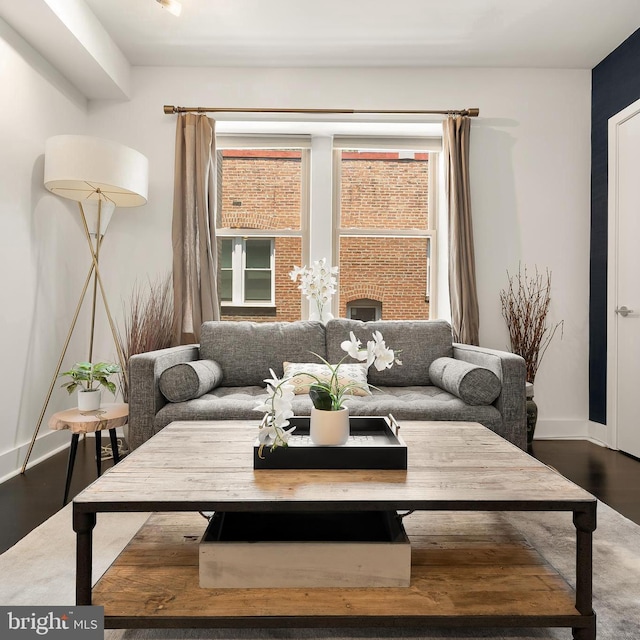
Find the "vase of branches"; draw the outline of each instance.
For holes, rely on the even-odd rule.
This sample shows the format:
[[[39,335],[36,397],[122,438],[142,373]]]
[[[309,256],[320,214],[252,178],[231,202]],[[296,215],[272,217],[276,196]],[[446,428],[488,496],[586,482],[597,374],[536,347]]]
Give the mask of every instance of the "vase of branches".
[[[118,331],[118,335],[126,365],[128,365],[129,358],[134,355],[171,347],[173,343],[174,316],[173,295],[171,274],[164,277],[160,277],[155,280],[149,280],[143,285],[135,283],[128,301],[123,302],[123,329]],[[129,388],[128,375],[122,375],[121,388],[124,402],[128,402],[129,396]]]
[[[500,291],[501,310],[509,332],[511,351],[524,358],[526,367],[526,380],[533,385],[542,359],[558,329],[560,329],[562,337],[563,321],[550,325],[547,318],[550,306],[551,272],[547,269],[541,274],[536,266],[532,276],[525,267],[519,266],[517,275],[511,276],[507,270],[508,284],[506,288]],[[534,435],[538,411],[531,392],[527,399],[527,446],[531,445]]]

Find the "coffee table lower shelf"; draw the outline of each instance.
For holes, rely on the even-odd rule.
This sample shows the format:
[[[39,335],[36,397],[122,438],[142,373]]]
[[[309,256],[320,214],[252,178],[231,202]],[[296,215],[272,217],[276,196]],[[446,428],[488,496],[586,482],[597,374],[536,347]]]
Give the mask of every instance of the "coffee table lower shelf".
[[[594,616],[583,616],[575,609],[575,591],[499,513],[441,512],[420,512],[405,518],[404,524],[412,544],[412,579],[409,588],[204,589],[199,587],[198,564],[198,543],[207,523],[198,513],[154,513],[93,588],[92,603],[104,607],[106,628],[322,627],[379,626],[548,627],[573,627],[580,638],[580,630],[595,626]]]

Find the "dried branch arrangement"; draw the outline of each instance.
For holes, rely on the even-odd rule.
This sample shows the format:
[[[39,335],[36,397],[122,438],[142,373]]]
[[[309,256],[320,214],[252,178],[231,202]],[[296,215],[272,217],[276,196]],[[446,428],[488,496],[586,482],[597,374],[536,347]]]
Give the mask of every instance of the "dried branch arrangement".
[[[163,278],[159,278],[154,281],[149,280],[145,285],[135,284],[127,304],[123,303],[124,328],[122,332],[118,331],[119,341],[127,364],[131,356],[172,346],[174,322],[174,314],[172,280],[170,274]],[[123,376],[122,383],[122,392],[124,401],[128,403],[128,376]]]
[[[536,267],[534,276],[529,276],[526,268],[519,267],[517,276],[511,276],[507,271],[508,287],[500,292],[500,299],[502,307],[502,313],[508,327],[512,352],[523,357],[526,363],[527,381],[533,383],[543,357],[556,332],[560,328],[562,337],[563,320],[551,327],[547,325],[547,318],[550,302],[551,274],[547,268],[546,275],[540,273]]]

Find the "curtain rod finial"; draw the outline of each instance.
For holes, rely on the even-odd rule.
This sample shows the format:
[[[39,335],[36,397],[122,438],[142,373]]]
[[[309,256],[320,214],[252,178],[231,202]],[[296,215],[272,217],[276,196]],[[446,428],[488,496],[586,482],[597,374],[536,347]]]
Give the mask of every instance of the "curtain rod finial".
[[[176,110],[174,106],[172,105],[164,105],[163,111],[164,109],[164,114],[171,114],[176,113]]]
[[[479,108],[470,108],[466,110],[466,115],[468,115],[470,117],[478,117],[479,115]]]

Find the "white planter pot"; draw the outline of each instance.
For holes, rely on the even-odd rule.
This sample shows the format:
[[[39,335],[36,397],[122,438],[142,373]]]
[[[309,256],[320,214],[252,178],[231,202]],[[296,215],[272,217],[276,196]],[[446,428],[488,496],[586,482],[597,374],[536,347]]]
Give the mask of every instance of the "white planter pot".
[[[92,391],[80,390],[78,392],[78,410],[86,412],[91,411],[95,411],[100,408],[101,398],[101,389],[91,390]]]
[[[347,442],[349,435],[349,413],[347,407],[337,411],[329,411],[319,410],[314,407],[311,409],[310,426],[310,437],[313,443],[317,445],[342,445]]]

